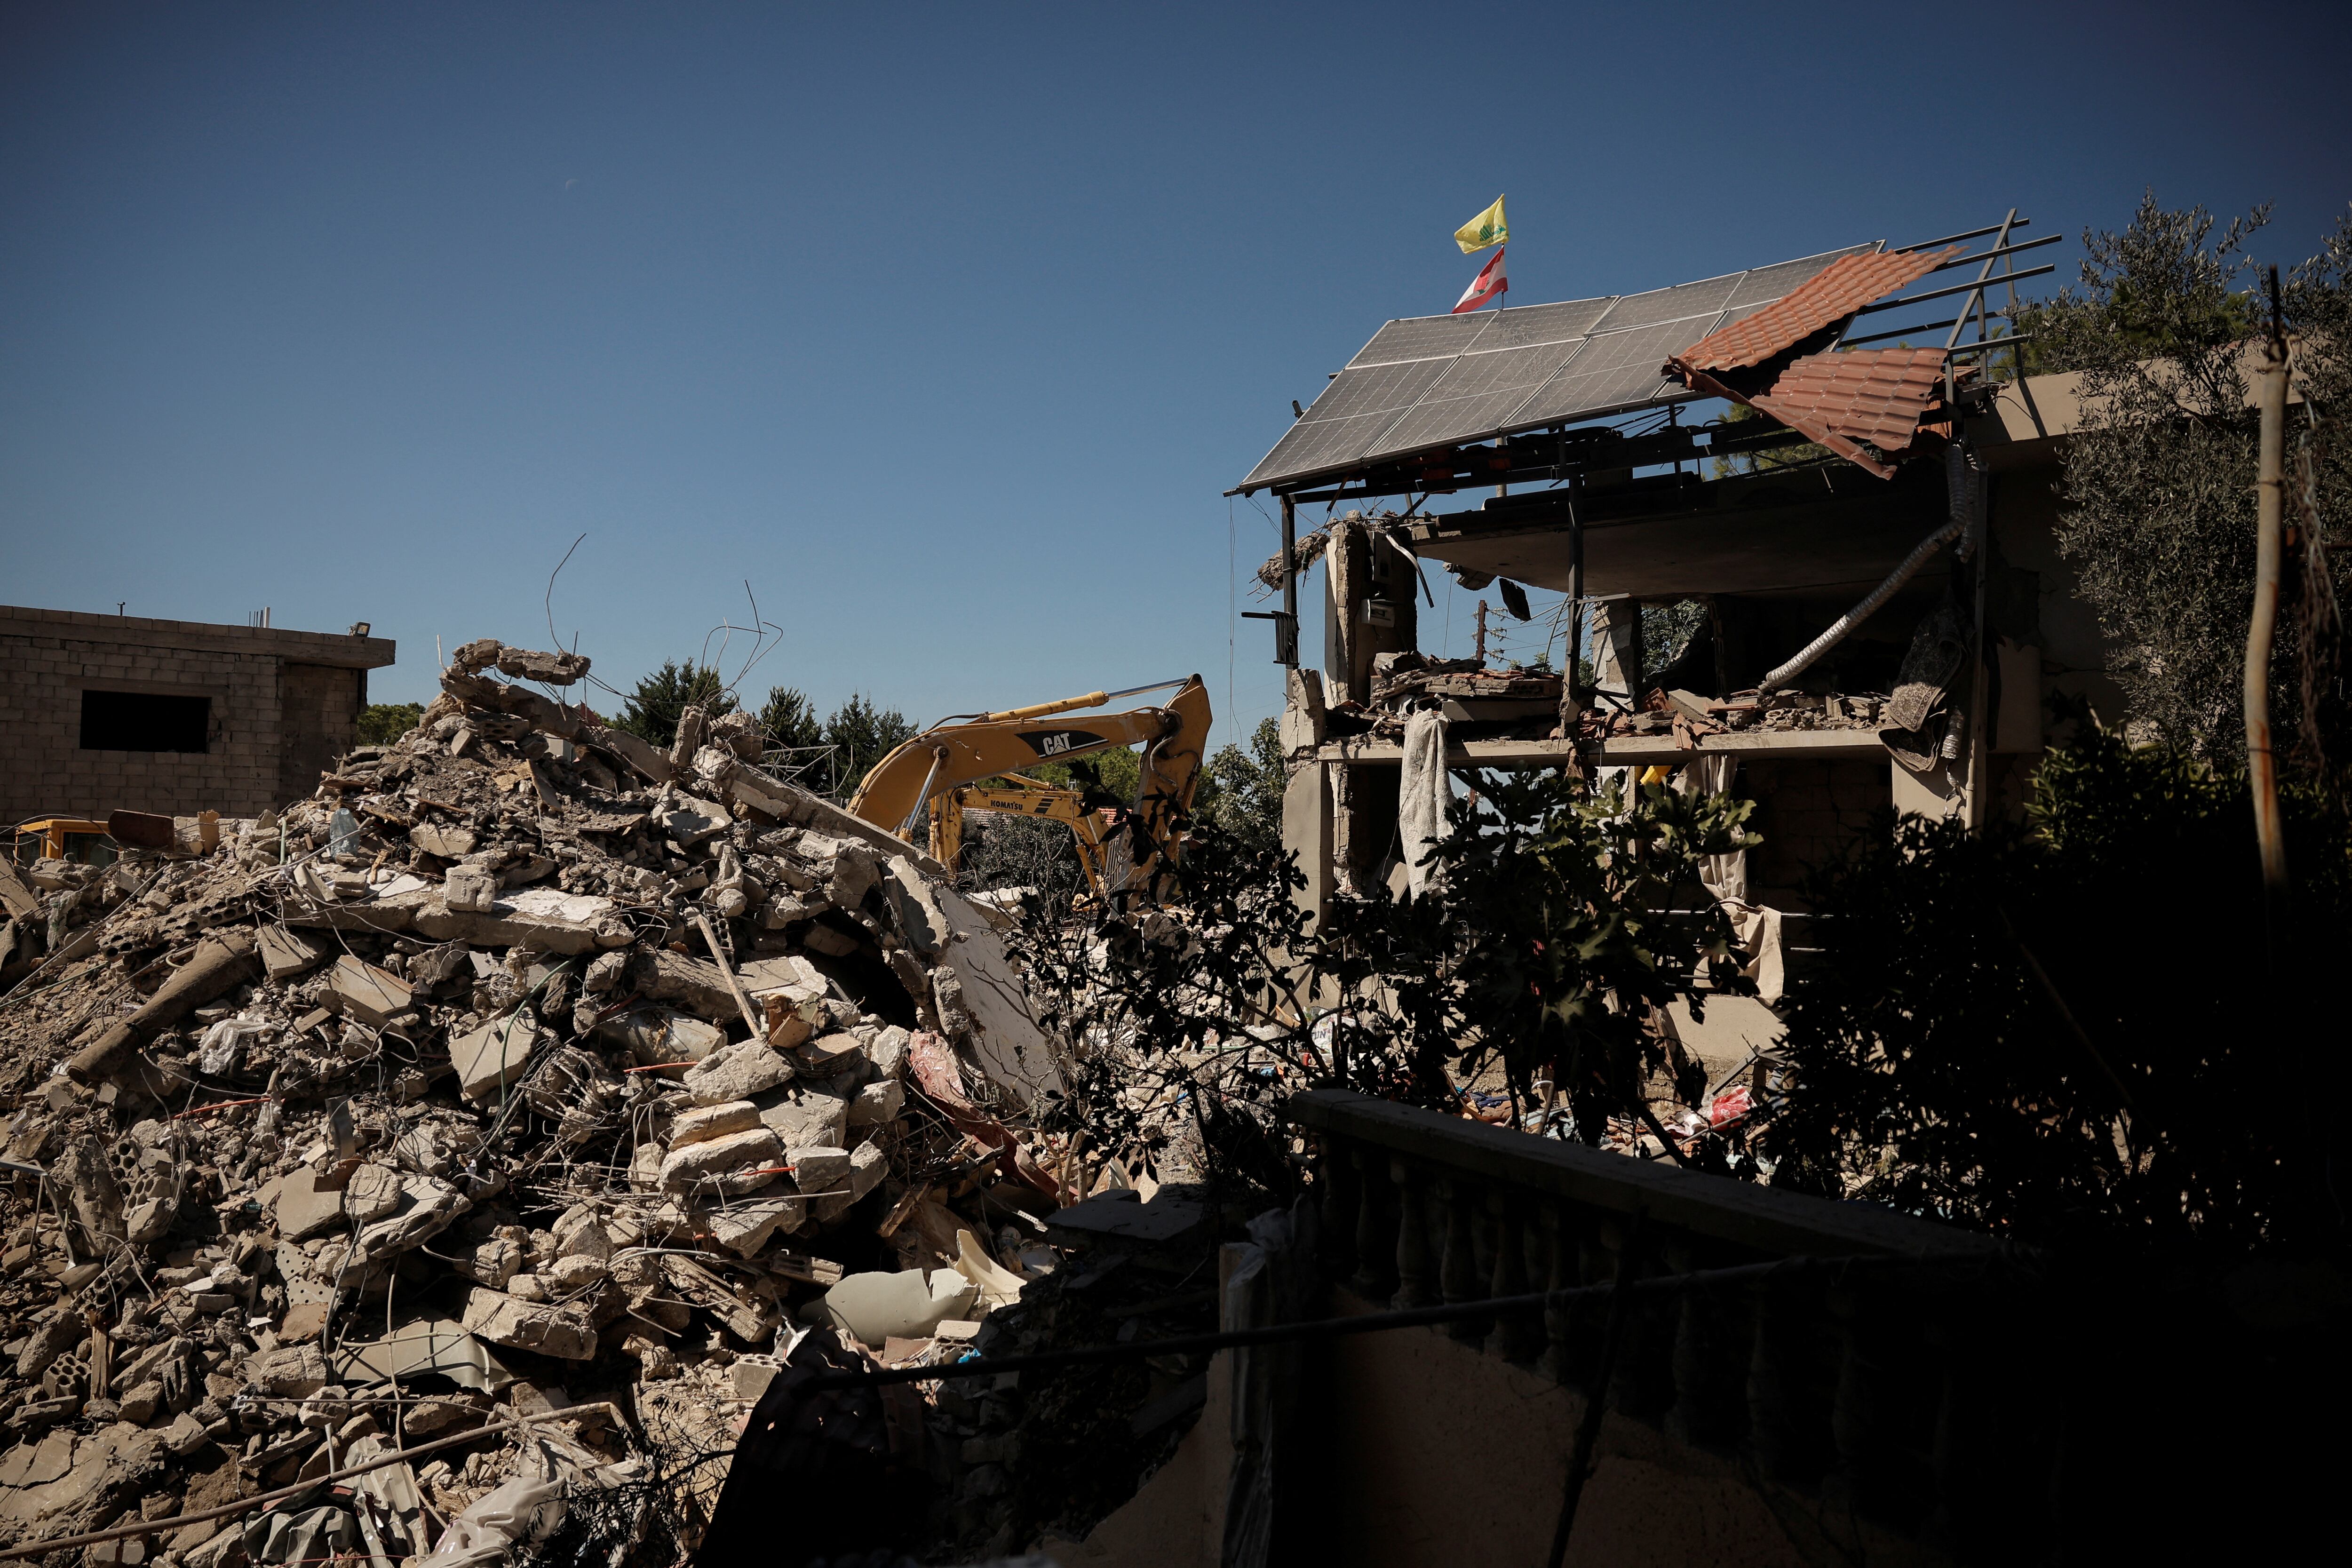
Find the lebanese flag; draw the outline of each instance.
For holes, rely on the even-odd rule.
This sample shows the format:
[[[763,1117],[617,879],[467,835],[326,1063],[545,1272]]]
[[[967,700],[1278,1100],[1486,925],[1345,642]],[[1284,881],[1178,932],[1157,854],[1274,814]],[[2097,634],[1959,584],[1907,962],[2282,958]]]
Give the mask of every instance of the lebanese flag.
[[[1498,303],[1507,289],[1507,279],[1504,270],[1505,247],[1497,249],[1495,255],[1480,271],[1450,313],[1460,313],[1475,310],[1490,303]]]

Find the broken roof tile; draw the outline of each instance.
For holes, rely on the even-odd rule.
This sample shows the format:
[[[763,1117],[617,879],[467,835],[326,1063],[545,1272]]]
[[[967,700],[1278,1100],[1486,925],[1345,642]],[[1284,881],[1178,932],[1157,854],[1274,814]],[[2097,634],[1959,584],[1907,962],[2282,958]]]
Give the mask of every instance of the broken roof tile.
[[[1749,399],[1756,407],[1885,478],[1892,468],[1873,457],[1864,446],[1887,455],[1906,450],[1916,437],[1920,416],[1938,396],[1946,355],[1940,349],[1895,349],[1816,354],[1798,361],[1780,374],[1770,389]]]
[[[1965,247],[1954,246],[1938,252],[1878,252],[1841,258],[1783,298],[1714,332],[1672,357],[1670,366],[1677,371],[1728,371],[1759,364],[1876,300],[1902,288],[1965,251]]]

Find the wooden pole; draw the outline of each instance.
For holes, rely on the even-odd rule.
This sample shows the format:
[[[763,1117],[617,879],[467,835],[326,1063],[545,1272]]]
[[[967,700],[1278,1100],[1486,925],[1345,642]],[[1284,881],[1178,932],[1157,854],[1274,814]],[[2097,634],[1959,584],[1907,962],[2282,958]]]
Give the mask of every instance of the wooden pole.
[[[2250,775],[2267,913],[2276,938],[2278,905],[2287,889],[2287,874],[2278,802],[2268,702],[2271,663],[2280,585],[2284,500],[2283,464],[2284,424],[2287,386],[2287,349],[2279,319],[2277,274],[2274,267],[2270,273],[2273,319],[2255,379],[2260,417],[2255,589],[2243,671],[2244,720]]]
[[[736,976],[720,941],[707,914],[697,910],[692,919],[702,934],[730,993],[735,1001],[750,1032],[750,1038],[755,1041],[766,1041],[767,1030],[761,1016],[753,1006]]]

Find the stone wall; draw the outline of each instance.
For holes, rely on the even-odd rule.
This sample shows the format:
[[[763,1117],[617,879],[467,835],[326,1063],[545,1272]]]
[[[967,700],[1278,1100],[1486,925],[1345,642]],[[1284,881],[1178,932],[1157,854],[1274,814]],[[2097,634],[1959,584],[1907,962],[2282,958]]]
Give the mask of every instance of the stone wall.
[[[102,819],[117,808],[184,816],[212,808],[227,816],[250,816],[273,804],[310,792],[322,767],[356,741],[357,714],[365,699],[365,671],[393,663],[394,646],[387,639],[0,606],[0,816],[8,824],[54,815]],[[202,752],[83,748],[84,693],[200,699],[208,703]]]

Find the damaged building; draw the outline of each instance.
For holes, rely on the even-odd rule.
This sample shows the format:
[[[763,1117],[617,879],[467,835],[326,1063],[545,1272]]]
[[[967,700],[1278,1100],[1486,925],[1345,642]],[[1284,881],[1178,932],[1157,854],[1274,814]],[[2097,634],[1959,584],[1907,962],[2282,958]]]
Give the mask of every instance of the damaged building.
[[[1997,225],[1917,245],[1866,244],[1643,293],[1387,322],[1238,488],[1279,498],[1286,545],[1260,575],[1284,596],[1281,657],[1294,667],[1283,731],[1291,766],[1284,824],[1315,902],[1408,880],[1398,796],[1405,774],[1442,790],[1410,763],[1415,724],[1434,731],[1447,768],[1622,770],[1752,797],[1762,847],[1720,869],[1717,896],[1778,915],[1801,915],[1807,869],[1838,855],[1885,808],[1976,822],[2021,811],[2057,695],[2119,713],[2098,630],[2053,542],[2060,445],[2078,416],[2073,375],[1997,378],[2021,341],[1997,332],[2018,280],[2051,270],[2016,260],[2040,245],[2014,213]],[[1589,688],[1571,655],[1559,672],[1424,655],[1418,611],[1434,604],[1426,563],[1524,618],[1526,584],[1567,595],[1557,646],[1590,659]],[[1322,561],[1327,635],[1320,675],[1297,668],[1297,580]],[[1643,646],[1644,606],[1683,606],[1676,646]],[[1310,506],[1324,515],[1303,539],[1297,520]]]
[[[367,672],[394,663],[395,644],[355,625],[347,636],[0,605],[0,723],[9,735],[9,765],[0,772],[0,816],[12,824],[47,816],[101,820],[120,807],[158,814],[246,816],[306,795],[336,757],[357,743],[359,714],[367,704]]]

